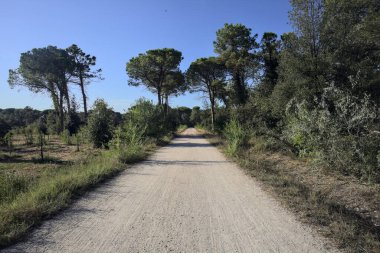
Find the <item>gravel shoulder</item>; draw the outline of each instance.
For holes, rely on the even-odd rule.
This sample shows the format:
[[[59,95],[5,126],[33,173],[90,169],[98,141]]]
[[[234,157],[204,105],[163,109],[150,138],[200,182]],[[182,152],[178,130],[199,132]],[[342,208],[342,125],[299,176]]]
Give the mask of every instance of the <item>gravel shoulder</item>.
[[[160,149],[148,160],[135,165],[84,196],[65,211],[44,223],[30,234],[26,240],[4,250],[4,252],[175,252],[338,252],[334,249],[327,246],[326,241],[308,226],[299,222],[294,215],[281,206],[275,199],[261,189],[259,184],[252,178],[247,175],[233,163],[227,160],[219,150],[211,145],[191,128],[183,132],[181,137],[175,139],[168,145]]]

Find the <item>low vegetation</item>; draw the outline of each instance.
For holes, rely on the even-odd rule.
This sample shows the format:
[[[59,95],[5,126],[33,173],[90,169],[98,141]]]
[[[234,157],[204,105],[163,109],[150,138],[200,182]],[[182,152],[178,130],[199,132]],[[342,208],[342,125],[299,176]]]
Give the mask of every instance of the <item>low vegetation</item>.
[[[120,124],[114,125],[112,118],[112,109],[102,100],[96,101],[88,118],[89,123],[74,135],[64,132],[60,135],[45,135],[40,131],[37,124],[30,125],[23,130],[18,129],[12,130],[12,145],[7,144],[1,148],[0,175],[0,193],[1,198],[0,211],[0,248],[8,245],[21,237],[34,226],[39,224],[42,219],[49,217],[67,206],[78,196],[88,189],[126,169],[128,164],[143,160],[159,145],[168,143],[180,122],[176,122],[176,110],[169,111],[173,121],[161,121],[154,125],[149,123],[160,117],[160,113],[164,113],[164,108],[153,105],[149,100],[141,99],[132,106]],[[41,147],[45,155],[40,156]],[[183,130],[184,124],[179,129]]]

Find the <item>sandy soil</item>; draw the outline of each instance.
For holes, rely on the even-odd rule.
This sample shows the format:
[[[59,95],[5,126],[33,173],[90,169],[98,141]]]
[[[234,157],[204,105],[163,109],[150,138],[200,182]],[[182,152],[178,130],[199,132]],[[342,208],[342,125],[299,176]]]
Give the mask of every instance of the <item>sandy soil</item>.
[[[286,210],[275,200],[260,188],[257,182],[243,173],[236,165],[228,161],[216,148],[212,146],[193,129],[187,129],[180,138],[174,139],[171,144],[161,149],[147,161],[137,164],[117,177],[87,194],[66,211],[47,221],[31,233],[27,240],[3,251],[8,252],[188,252],[330,252],[335,250],[326,246],[324,241],[312,229],[296,220],[295,216]]]

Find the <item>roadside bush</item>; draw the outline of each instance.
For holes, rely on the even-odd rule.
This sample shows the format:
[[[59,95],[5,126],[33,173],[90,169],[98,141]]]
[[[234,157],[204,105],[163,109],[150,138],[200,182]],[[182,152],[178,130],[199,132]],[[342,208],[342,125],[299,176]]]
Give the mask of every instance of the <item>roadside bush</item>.
[[[177,126],[176,115],[170,108],[166,114],[162,106],[157,106],[147,99],[141,98],[130,108],[125,116],[126,122],[130,122],[134,125],[140,129],[144,129],[144,136],[149,137],[158,138],[170,132],[175,130]]]
[[[232,156],[236,154],[239,149],[240,148],[246,144],[247,139],[247,135],[236,118],[232,118],[227,124],[224,130],[224,135],[227,141],[227,153]]]
[[[339,170],[347,174],[352,174],[371,181],[380,181],[380,170],[377,156],[380,149],[380,134],[378,133],[379,109],[371,102],[367,96],[359,98],[348,92],[338,89],[334,86],[330,86],[324,90],[321,101],[317,104],[316,108],[310,109],[305,102],[291,101],[288,105],[286,114],[288,119],[287,128],[284,132],[286,138],[296,146],[300,150],[300,154],[312,156],[315,160],[328,166],[329,168]]]
[[[90,141],[94,147],[99,148],[103,147],[108,149],[108,144],[112,137],[113,126],[112,121],[112,110],[108,106],[106,102],[102,99],[97,99],[94,104],[93,109],[88,119],[88,136]]]
[[[31,184],[32,180],[32,179],[27,177],[8,173],[0,173],[0,203],[4,204],[8,203],[17,197],[21,192],[25,192]]]

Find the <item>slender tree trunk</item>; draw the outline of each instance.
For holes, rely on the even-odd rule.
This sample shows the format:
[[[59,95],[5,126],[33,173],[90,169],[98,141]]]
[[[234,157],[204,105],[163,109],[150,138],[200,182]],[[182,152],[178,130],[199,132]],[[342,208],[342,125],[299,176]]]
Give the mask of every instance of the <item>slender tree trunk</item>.
[[[233,76],[234,82],[236,95],[236,99],[238,104],[245,104],[246,100],[246,91],[244,86],[244,82],[241,79],[241,74],[239,70],[235,70]]]
[[[82,96],[83,101],[84,113],[85,121],[87,122],[88,113],[87,110],[87,100],[86,102],[87,98],[85,92],[84,85],[84,81],[83,76],[81,71],[79,74],[80,84]]]
[[[60,91],[59,98],[59,125],[58,129],[59,127],[59,132],[61,133],[63,131],[64,127],[64,114],[63,103],[64,97],[63,99],[63,95]]]
[[[165,100],[164,105],[165,109],[164,107],[165,111],[165,117],[168,113],[168,107],[169,101],[168,100],[168,96],[169,95],[165,94]]]
[[[209,86],[208,84],[208,91],[210,103],[211,115],[211,119],[212,131],[216,130],[215,129],[214,127],[215,117],[215,97],[212,89],[211,86],[212,82]]]
[[[212,131],[216,130],[215,129],[215,103],[214,99],[211,99],[211,117]]]
[[[40,156],[42,162],[44,160],[43,147],[44,142],[43,135],[42,133],[38,133],[40,134],[39,138],[40,136]]]
[[[158,103],[158,105],[161,105],[162,103],[161,97],[162,99],[161,94],[161,90],[159,89],[157,89]]]
[[[64,85],[63,90],[64,88],[64,96],[66,101],[68,113],[71,111],[71,104],[69,94],[67,81]]]

